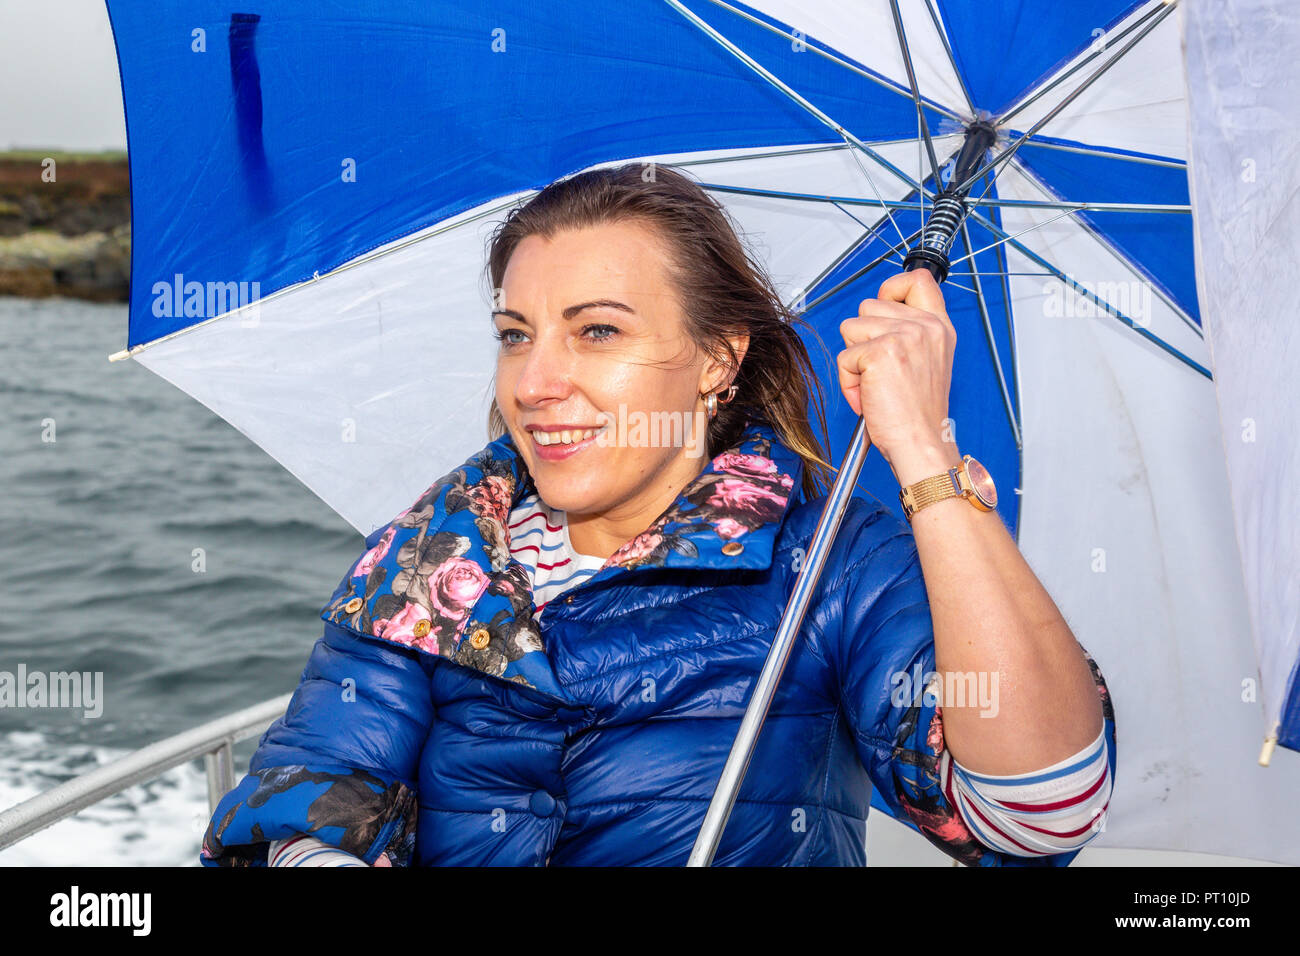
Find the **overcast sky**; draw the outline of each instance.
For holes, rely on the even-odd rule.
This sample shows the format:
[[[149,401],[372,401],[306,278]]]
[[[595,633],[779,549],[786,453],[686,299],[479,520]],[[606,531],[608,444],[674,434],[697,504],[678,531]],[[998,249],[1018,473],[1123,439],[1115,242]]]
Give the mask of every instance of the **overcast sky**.
[[[71,150],[126,149],[126,141],[120,83],[109,20],[103,0],[0,0],[0,149],[43,147]]]

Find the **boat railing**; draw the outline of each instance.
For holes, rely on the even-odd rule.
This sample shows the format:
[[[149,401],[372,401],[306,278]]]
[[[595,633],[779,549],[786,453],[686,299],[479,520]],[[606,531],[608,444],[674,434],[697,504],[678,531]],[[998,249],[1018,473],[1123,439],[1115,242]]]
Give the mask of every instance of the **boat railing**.
[[[168,770],[201,756],[205,761],[209,810],[213,814],[220,799],[236,785],[233,751],[235,743],[261,734],[276,719],[284,714],[292,697],[289,693],[223,716],[197,727],[133,751],[111,762],[82,774],[0,812],[0,851],[102,800],[137,784],[157,778]]]

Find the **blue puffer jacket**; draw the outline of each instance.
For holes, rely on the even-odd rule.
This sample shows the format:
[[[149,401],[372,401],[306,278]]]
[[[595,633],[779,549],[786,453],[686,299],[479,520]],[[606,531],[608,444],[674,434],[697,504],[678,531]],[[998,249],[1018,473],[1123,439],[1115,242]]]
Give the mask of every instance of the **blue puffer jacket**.
[[[266,865],[267,841],[305,832],[373,863],[383,853],[396,865],[682,865],[687,859],[825,500],[800,501],[802,463],[765,423],[751,423],[740,444],[713,460],[649,529],[612,556],[603,569],[535,616],[526,570],[508,552],[507,516],[534,486],[509,435],[492,443],[432,486],[388,527],[376,531],[321,613],[325,626],[285,715],[265,732],[243,780],[221,800],[204,837],[203,865]],[[943,741],[941,715],[923,694],[900,696],[898,675],[933,671],[934,649],[926,592],[911,531],[881,505],[854,497],[844,517],[717,852],[716,865],[864,865],[865,827],[873,784],[894,816],[967,865],[1067,865],[1076,853],[1034,858],[1005,855],[979,844],[945,798],[936,774]],[[1115,768],[1114,720],[1103,678],[1092,663],[1105,711],[1112,775]]]

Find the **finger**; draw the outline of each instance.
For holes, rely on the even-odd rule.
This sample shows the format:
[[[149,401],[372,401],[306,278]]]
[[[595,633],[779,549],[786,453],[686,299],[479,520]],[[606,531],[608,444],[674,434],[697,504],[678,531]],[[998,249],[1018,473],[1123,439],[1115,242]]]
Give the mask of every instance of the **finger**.
[[[946,306],[938,285],[930,274],[925,269],[917,269],[893,276],[883,283],[880,292],[880,298],[894,300],[894,309],[905,309],[911,312],[911,317],[926,325],[934,325],[938,334],[951,346],[955,345],[956,335],[955,327],[946,311]],[[897,302],[898,295],[907,301],[904,305]]]
[[[892,276],[883,283],[878,294],[879,299],[899,302],[938,315],[947,313],[943,296],[938,284],[930,273],[925,268],[917,268]]]
[[[889,315],[868,314],[846,319],[840,324],[839,331],[847,346],[855,345],[889,333],[899,331],[906,324],[907,320]]]
[[[899,349],[906,350],[907,346],[900,342],[892,343],[877,341],[862,343],[845,349],[837,355],[837,369],[840,388],[856,414],[861,415],[861,398],[859,387],[862,379],[870,374],[873,362],[888,361],[891,349],[896,354]]]
[[[859,316],[864,318],[883,317],[906,321],[915,321],[923,323],[928,323],[936,321],[936,314],[901,302],[873,298],[862,300],[859,307]],[[946,319],[946,314],[941,310],[938,317]]]
[[[868,298],[861,301],[858,314],[863,317],[876,316],[903,319],[916,316],[919,310],[897,301],[874,298]]]
[[[901,329],[909,323],[926,323],[935,321],[934,316],[902,303],[869,298],[860,303],[858,316],[843,321],[840,326],[841,335],[845,337],[846,343],[851,344]]]
[[[861,379],[860,364],[860,357],[863,346],[856,346],[845,350],[837,355],[837,367],[839,384],[842,392],[856,415],[861,416],[860,394],[858,388]]]
[[[904,311],[902,316],[868,314],[844,320],[840,326],[840,333],[846,345],[850,346],[891,334],[896,334],[918,345],[927,335],[942,343],[950,333],[955,337],[950,324],[945,319],[895,303],[882,303]]]

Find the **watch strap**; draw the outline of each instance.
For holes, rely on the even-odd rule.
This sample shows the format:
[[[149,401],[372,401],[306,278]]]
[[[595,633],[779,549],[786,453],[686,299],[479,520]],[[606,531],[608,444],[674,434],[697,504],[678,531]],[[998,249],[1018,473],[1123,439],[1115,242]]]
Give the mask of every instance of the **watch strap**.
[[[915,512],[931,504],[948,498],[961,496],[962,492],[952,470],[915,482],[900,491],[900,499],[905,515],[909,521]]]

